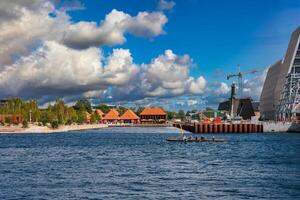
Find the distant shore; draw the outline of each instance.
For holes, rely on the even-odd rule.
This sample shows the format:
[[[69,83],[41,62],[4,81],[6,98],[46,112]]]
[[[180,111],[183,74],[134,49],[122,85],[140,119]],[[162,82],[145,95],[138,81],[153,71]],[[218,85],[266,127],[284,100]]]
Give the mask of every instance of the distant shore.
[[[65,132],[74,131],[87,130],[96,129],[105,128],[109,127],[105,124],[93,124],[73,125],[67,125],[59,126],[59,128],[55,129],[50,128],[46,126],[40,126],[31,124],[28,128],[23,128],[19,126],[0,126],[0,134],[10,134],[8,133],[14,134],[21,133],[19,134],[26,133],[48,133]]]

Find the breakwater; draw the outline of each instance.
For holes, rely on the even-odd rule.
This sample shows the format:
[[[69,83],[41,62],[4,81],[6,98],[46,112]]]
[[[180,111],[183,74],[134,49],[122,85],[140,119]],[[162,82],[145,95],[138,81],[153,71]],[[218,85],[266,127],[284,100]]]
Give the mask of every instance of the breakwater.
[[[173,126],[178,128],[182,128],[183,130],[188,131],[194,133],[260,133],[264,132],[263,125],[259,124],[243,123],[234,124],[236,123],[225,123],[217,124],[197,123],[174,123]]]

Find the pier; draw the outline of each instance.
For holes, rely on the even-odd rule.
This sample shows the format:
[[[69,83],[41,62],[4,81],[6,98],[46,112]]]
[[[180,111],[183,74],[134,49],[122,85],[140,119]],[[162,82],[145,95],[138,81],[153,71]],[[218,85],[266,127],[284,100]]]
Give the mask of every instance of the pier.
[[[217,124],[197,123],[193,123],[195,124],[189,123],[181,123],[183,124],[178,123],[174,123],[173,126],[178,128],[182,128],[183,130],[188,131],[194,133],[262,133],[264,132],[262,124],[242,123],[234,124],[236,123],[225,123]]]

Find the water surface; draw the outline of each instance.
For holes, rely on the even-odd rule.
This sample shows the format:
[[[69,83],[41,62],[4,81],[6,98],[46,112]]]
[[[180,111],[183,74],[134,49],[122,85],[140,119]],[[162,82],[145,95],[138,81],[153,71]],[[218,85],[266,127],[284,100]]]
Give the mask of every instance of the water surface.
[[[0,134],[0,199],[300,199],[300,134],[215,134],[217,138],[226,138],[228,143],[167,143],[164,138],[178,136],[178,130],[171,128],[110,128],[106,129],[78,132],[47,134]],[[209,138],[213,135],[204,135]]]

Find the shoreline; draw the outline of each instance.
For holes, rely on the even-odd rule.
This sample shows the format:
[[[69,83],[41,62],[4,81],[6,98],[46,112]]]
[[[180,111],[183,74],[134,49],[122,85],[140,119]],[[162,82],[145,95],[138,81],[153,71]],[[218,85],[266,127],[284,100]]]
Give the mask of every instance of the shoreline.
[[[0,134],[14,134],[33,133],[53,133],[66,132],[75,131],[90,130],[97,129],[105,128],[109,127],[105,124],[93,124],[73,125],[63,125],[58,127],[60,128],[54,129],[50,128],[46,126],[40,126],[31,124],[28,128],[23,128],[19,126],[0,126]]]

